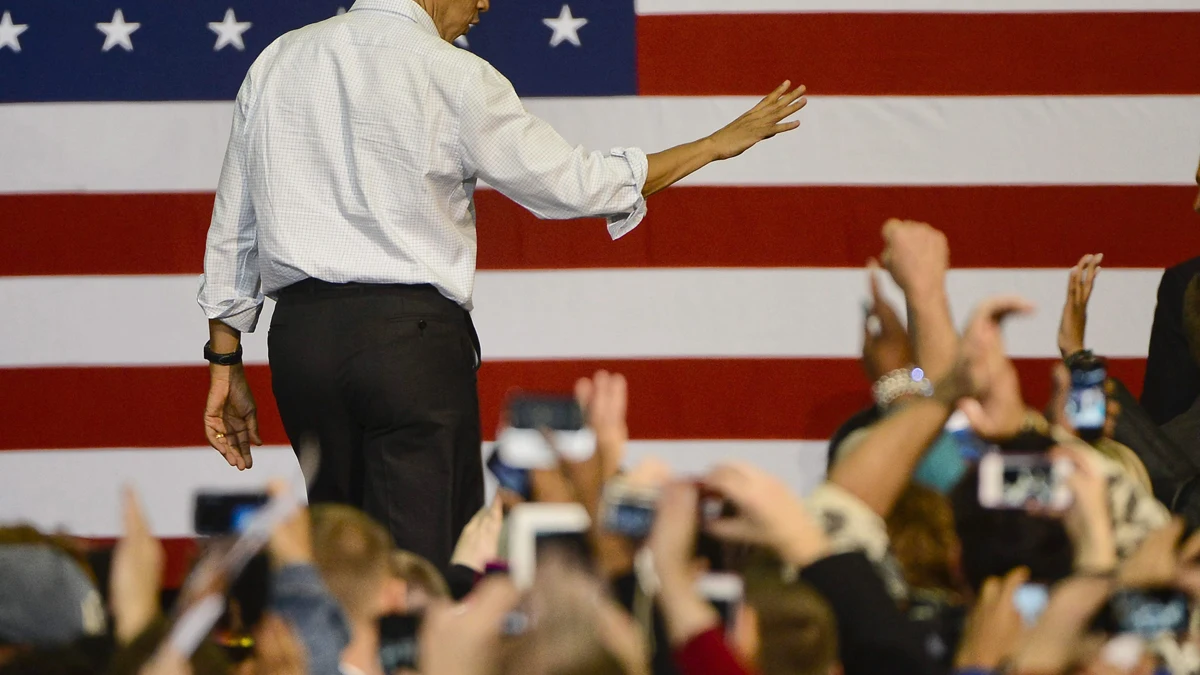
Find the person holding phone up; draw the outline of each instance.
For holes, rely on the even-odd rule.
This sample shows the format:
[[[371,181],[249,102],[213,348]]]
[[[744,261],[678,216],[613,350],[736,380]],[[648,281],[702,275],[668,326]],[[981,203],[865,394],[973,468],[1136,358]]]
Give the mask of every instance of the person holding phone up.
[[[344,502],[363,509],[386,524],[397,545],[445,567],[461,530],[483,503],[481,439],[476,380],[481,351],[470,318],[477,251],[473,194],[480,179],[542,218],[604,217],[613,239],[632,231],[646,214],[645,199],[714,161],[736,157],[760,141],[796,128],[800,122],[786,120],[806,105],[805,88],[783,83],[731,124],[702,139],[649,155],[634,147],[589,153],[574,147],[546,123],[526,111],[509,81],[480,57],[451,45],[488,11],[490,0],[359,0],[343,15],[288,33],[267,47],[251,67],[236,98],[232,131],[215,199],[198,299],[209,321],[209,340],[202,353],[212,365],[203,425],[208,442],[240,471],[253,466],[251,446],[261,444],[253,395],[242,366],[241,333],[255,330],[265,295],[278,300],[269,332],[269,361],[276,402],[293,448],[310,435],[320,441],[321,466],[308,495],[312,502]]]

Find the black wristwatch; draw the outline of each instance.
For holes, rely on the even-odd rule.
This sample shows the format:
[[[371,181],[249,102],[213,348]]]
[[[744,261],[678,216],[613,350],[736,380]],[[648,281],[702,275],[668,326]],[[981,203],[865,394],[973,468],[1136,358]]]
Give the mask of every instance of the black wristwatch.
[[[242,348],[240,343],[234,353],[220,354],[213,352],[211,348],[211,342],[207,342],[204,346],[204,358],[211,363],[216,365],[227,366],[237,365],[242,363]]]

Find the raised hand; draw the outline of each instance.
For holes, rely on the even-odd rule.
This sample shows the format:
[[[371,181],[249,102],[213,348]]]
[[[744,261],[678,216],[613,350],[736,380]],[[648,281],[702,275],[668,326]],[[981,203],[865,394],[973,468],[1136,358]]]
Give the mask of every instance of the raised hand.
[[[475,514],[462,531],[451,559],[451,563],[462,565],[481,573],[485,571],[486,564],[498,557],[500,537],[503,524],[503,505],[498,495],[493,501]]]
[[[159,613],[159,597],[165,565],[165,554],[161,543],[151,534],[134,490],[126,488],[123,497],[124,534],[114,549],[110,577],[110,601],[115,623],[115,636],[120,644],[129,644],[146,628]]]
[[[879,278],[879,267],[876,261],[871,260],[868,265],[869,285],[872,299],[869,311],[864,321],[863,336],[863,353],[862,362],[868,378],[873,382],[896,369],[905,368],[914,363],[908,332],[895,309],[881,293]]]
[[[1089,254],[1083,256],[1070,272],[1066,298],[1060,323],[1058,337],[1058,346],[1063,359],[1083,349],[1087,315],[1087,308],[1103,254]]]
[[[970,393],[970,397],[959,404],[977,434],[985,438],[1008,438],[1018,433],[1023,422],[1026,410],[1021,394],[1017,371],[1005,351],[1001,327],[1005,318],[1014,314],[1024,314],[1032,311],[1032,305],[1020,297],[1005,296],[988,299],[979,305],[964,334],[957,363],[953,375]]]
[[[1014,599],[1016,592],[1029,578],[1029,570],[1025,568],[1015,568],[1002,579],[993,576],[985,581],[978,600],[968,620],[955,662],[956,669],[973,669],[991,671],[1003,662],[1015,648],[1024,630],[1024,624]]]
[[[709,523],[707,530],[722,539],[768,546],[775,550],[783,561],[799,565],[807,565],[827,554],[829,546],[825,533],[815,521],[795,494],[779,480],[762,470],[744,463],[727,463],[717,467],[704,478],[704,484],[718,493],[736,506],[738,515]]]
[[[891,218],[885,224],[882,232],[885,243],[885,249],[882,255],[882,263],[906,295],[917,295],[944,290],[946,273],[949,267],[949,252],[948,241],[944,234],[926,223]]]
[[[803,85],[789,91],[792,82],[786,80],[751,109],[726,126],[709,137],[718,160],[734,158],[761,141],[794,129],[800,125],[799,121],[783,122],[789,117],[797,112],[806,105],[807,100],[804,96],[806,89]]]

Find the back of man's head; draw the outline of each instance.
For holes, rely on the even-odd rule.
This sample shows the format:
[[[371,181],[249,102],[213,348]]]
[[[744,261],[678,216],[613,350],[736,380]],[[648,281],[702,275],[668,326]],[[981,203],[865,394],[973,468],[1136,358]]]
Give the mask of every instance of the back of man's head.
[[[410,613],[422,611],[433,601],[452,598],[446,579],[430,561],[414,553],[403,550],[396,550],[391,553],[389,561],[389,571],[392,579],[403,584],[403,606],[392,610]]]
[[[343,505],[323,504],[312,507],[311,516],[315,562],[328,588],[352,620],[365,621],[373,620],[381,614],[383,585],[388,575],[392,542],[389,534],[381,525],[359,510]]]
[[[961,543],[961,557],[963,573],[972,590],[978,592],[989,576],[1003,576],[1016,567],[1024,566],[1030,569],[1032,580],[1049,583],[1066,578],[1071,573],[1073,558],[1072,546],[1062,523],[1054,519],[1034,517],[1021,510],[987,509],[980,505],[978,497],[979,476],[977,467],[973,467],[950,494],[957,533]]]
[[[757,629],[757,653],[754,658],[758,671],[765,675],[828,675],[838,667],[838,641],[836,619],[827,601],[815,590],[803,583],[787,582],[783,579],[777,562],[757,558],[745,569],[746,603]]]

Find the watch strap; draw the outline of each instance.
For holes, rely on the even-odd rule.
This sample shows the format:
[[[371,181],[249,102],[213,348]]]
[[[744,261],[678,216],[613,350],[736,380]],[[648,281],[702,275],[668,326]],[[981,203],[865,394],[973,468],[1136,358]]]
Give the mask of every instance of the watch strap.
[[[211,342],[207,342],[204,346],[204,359],[215,365],[228,366],[236,365],[242,363],[242,357],[243,353],[242,346],[239,344],[235,352],[231,353],[220,354],[215,352],[211,349]]]

